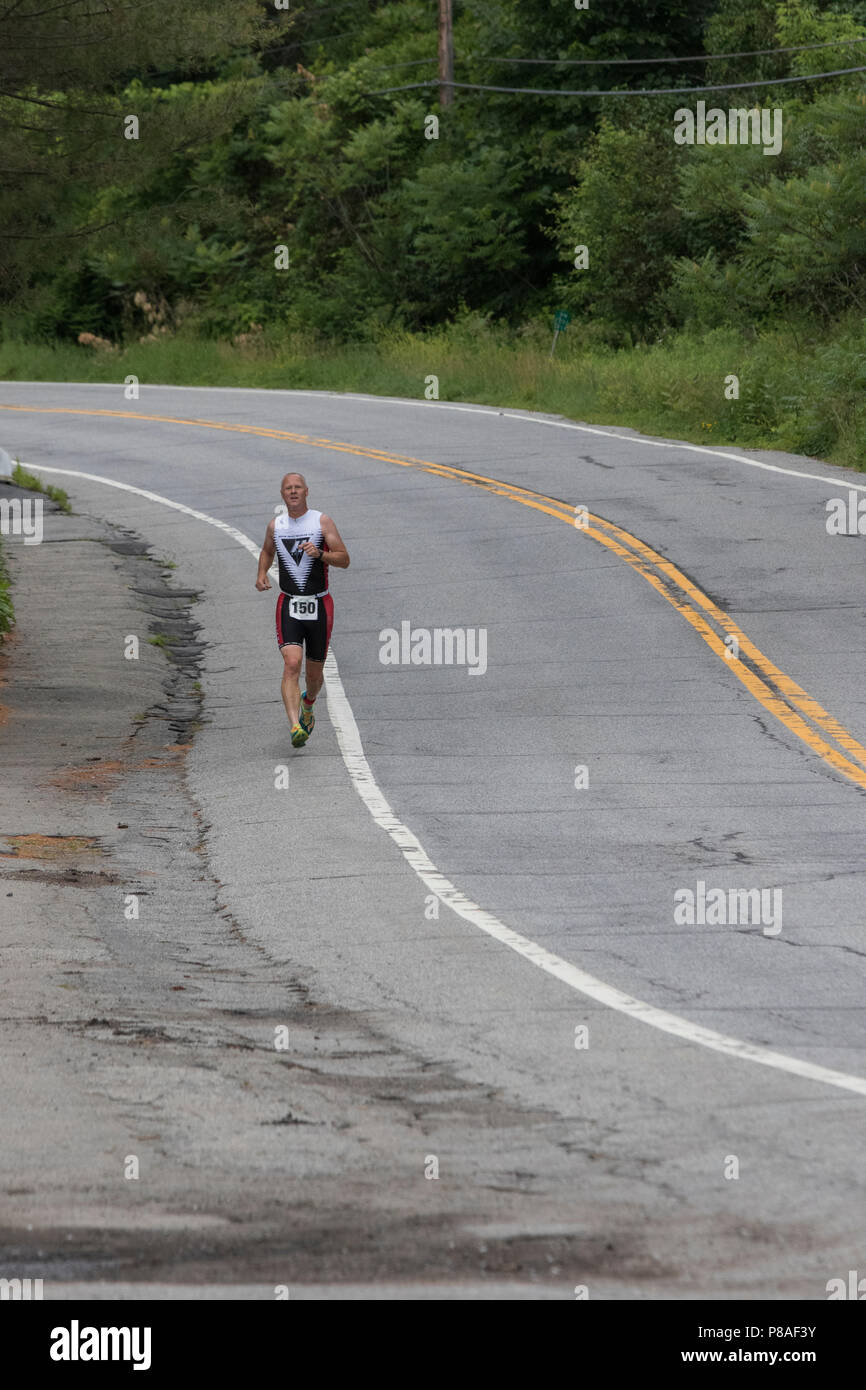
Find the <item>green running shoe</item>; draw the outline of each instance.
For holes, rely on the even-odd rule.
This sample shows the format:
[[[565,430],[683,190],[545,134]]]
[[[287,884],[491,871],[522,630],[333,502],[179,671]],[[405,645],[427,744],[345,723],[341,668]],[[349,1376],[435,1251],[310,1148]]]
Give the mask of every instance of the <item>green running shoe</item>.
[[[299,717],[299,724],[302,729],[306,731],[307,737],[312,733],[315,723],[315,715],[312,707],[306,703],[306,692],[304,692],[300,708]]]
[[[299,748],[304,746],[308,737],[308,732],[301,723],[296,723],[291,730],[291,743],[294,748]]]

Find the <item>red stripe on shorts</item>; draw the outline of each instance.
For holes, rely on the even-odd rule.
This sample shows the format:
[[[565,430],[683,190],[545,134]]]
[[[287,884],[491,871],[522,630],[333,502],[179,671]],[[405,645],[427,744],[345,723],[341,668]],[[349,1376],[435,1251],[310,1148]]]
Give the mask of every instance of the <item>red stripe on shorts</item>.
[[[334,611],[333,600],[330,593],[326,593],[322,600],[325,608],[327,619],[327,624],[325,650],[325,657],[328,652],[333,624]]]

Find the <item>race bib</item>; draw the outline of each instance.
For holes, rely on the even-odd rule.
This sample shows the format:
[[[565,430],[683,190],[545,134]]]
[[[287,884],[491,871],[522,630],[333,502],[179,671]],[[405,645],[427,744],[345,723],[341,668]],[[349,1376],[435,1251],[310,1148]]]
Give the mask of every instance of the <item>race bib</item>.
[[[305,621],[312,621],[317,618],[318,606],[318,597],[291,596],[289,604],[289,617]]]

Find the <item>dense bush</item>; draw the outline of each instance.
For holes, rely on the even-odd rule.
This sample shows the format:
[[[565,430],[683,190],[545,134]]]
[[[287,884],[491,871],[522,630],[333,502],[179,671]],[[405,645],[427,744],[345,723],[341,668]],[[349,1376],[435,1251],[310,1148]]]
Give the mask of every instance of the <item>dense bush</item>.
[[[708,105],[781,108],[784,148],[771,158],[757,145],[681,145],[672,138],[679,103],[693,109],[698,94],[642,96],[639,89],[796,77],[865,63],[866,0],[611,0],[582,13],[550,0],[466,0],[455,21],[458,79],[503,86],[629,88],[629,97],[575,98],[457,91],[452,107],[441,108],[435,87],[383,92],[435,74],[436,15],[426,0],[357,0],[347,5],[277,12],[255,0],[208,0],[185,20],[171,0],[155,0],[123,48],[84,28],[68,58],[1,59],[0,116],[8,133],[9,189],[0,206],[0,316],[7,339],[145,347],[177,341],[173,370],[183,370],[187,342],[233,343],[261,369],[290,342],[392,345],[408,332],[424,334],[428,352],[449,324],[484,326],[484,353],[497,353],[496,324],[541,347],[554,308],[572,311],[570,338],[598,356],[609,348],[652,348],[734,334],[763,372],[708,429],[725,428],[730,438],[777,437],[810,451],[855,452],[862,446],[862,344],[857,325],[866,305],[866,90],[862,75],[701,95]],[[687,410],[712,415],[688,382],[665,379],[656,390],[656,408],[677,419]],[[759,352],[769,341],[792,343],[808,381],[784,382],[785,368]],[[603,61],[584,69],[508,63],[530,55]],[[634,59],[689,56],[681,66],[604,66],[624,54]],[[607,376],[611,411],[642,375],[637,362],[634,378]],[[748,57],[693,58],[832,42],[839,46]],[[123,140],[119,123],[133,110],[141,123],[140,140]],[[33,12],[19,21],[24,33],[50,21]],[[12,10],[0,23],[0,42],[15,30]],[[577,245],[588,247],[588,268],[573,265]],[[686,359],[670,350],[663,368]]]

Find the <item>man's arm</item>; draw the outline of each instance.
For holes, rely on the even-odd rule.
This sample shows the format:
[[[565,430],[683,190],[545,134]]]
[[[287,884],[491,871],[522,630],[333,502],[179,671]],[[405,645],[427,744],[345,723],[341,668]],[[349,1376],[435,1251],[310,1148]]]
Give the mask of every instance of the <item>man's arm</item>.
[[[324,540],[324,545],[320,554],[325,564],[342,568],[348,568],[350,563],[349,554],[337,528],[332,519],[323,513],[320,523]]]
[[[259,557],[257,578],[255,587],[261,592],[271,588],[268,572],[273,562],[275,554],[274,529],[273,519],[268,525],[264,543]]]

